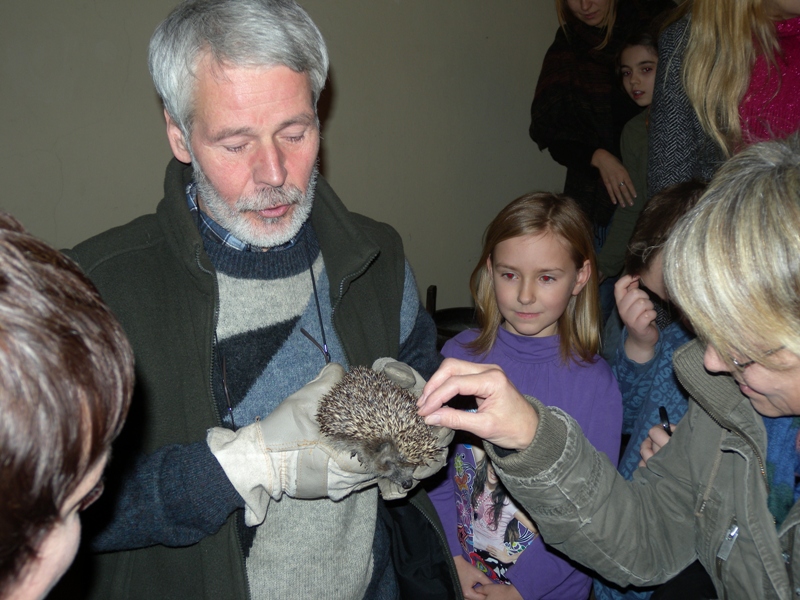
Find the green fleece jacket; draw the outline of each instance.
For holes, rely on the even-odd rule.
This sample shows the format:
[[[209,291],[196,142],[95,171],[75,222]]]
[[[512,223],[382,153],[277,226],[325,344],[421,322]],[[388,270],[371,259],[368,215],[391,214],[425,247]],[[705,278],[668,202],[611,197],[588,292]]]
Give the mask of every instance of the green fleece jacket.
[[[698,558],[711,576],[720,598],[755,599],[788,599],[800,596],[800,555],[796,551],[800,536],[795,535],[800,519],[800,503],[795,504],[778,530],[766,503],[768,494],[765,464],[767,440],[763,421],[729,375],[710,375],[703,367],[703,345],[693,340],[673,355],[676,375],[692,397],[687,415],[681,420],[670,442],[627,482],[616,471],[608,460],[591,447],[574,421],[564,413],[533,402],[541,419],[534,442],[522,452],[498,456],[498,448],[489,448],[501,477],[511,493],[530,513],[546,542],[616,583],[641,586],[666,582]]]
[[[185,189],[193,170],[173,159],[167,169],[164,198],[153,215],[147,215],[88,240],[67,253],[87,272],[126,330],[136,355],[137,384],[132,411],[122,436],[114,446],[115,459],[110,469],[124,471],[135,458],[171,444],[190,444],[205,440],[207,428],[221,424],[211,386],[214,334],[218,311],[218,293],[215,273],[186,204]],[[351,365],[369,365],[380,356],[400,356],[400,314],[405,276],[405,261],[401,239],[392,228],[347,210],[324,179],[319,178],[311,220],[321,247],[330,282],[330,297],[335,328]],[[91,598],[249,599],[242,546],[235,512],[218,532],[188,546],[175,549],[157,545],[141,549],[82,557],[78,568],[84,567]],[[426,572],[448,597],[456,594],[455,573],[435,511],[423,491],[380,512],[391,529],[398,520],[415,525],[409,541],[403,527],[394,537],[411,549],[410,560],[397,565],[402,590],[405,582],[424,581],[414,550],[420,549],[429,554],[421,561],[433,563]],[[430,347],[411,351],[409,363],[430,361]],[[302,574],[298,573],[298,597],[302,597]],[[396,562],[409,552],[394,551]]]

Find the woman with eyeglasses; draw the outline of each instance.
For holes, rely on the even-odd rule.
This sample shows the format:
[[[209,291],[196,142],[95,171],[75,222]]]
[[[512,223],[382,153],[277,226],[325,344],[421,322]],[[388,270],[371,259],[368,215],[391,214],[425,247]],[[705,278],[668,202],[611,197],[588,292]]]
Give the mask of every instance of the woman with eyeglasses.
[[[589,444],[569,415],[520,395],[496,367],[447,360],[428,383],[420,400],[420,411],[428,423],[468,430],[486,439],[485,447],[509,493],[528,511],[547,543],[617,584],[644,586],[665,582],[698,559],[711,576],[719,598],[787,598],[800,596],[800,489],[796,476],[800,467],[800,140],[759,143],[748,148],[723,165],[697,206],[680,221],[664,248],[664,273],[669,294],[689,319],[699,338],[674,353],[675,374],[691,396],[689,409],[669,442],[627,481]],[[480,403],[477,413],[467,413],[441,406],[455,394],[474,394]]]
[[[121,429],[127,413],[133,387],[133,357],[122,327],[102,302],[97,291],[72,261],[27,233],[11,216],[0,213],[0,599],[29,600],[44,598],[73,561],[80,539],[80,516],[103,492],[102,475],[112,442]]]

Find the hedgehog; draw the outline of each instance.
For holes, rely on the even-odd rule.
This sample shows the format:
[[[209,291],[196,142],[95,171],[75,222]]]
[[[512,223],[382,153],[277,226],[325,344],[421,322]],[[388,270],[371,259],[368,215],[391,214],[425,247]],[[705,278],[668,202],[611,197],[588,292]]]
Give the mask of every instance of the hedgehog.
[[[416,468],[434,461],[440,455],[441,449],[432,430],[417,413],[415,397],[408,391],[396,385],[386,375],[365,367],[354,367],[320,400],[317,417],[321,432],[333,441],[334,448],[340,451],[349,451],[369,472],[388,479],[407,490],[413,486],[413,473]]]

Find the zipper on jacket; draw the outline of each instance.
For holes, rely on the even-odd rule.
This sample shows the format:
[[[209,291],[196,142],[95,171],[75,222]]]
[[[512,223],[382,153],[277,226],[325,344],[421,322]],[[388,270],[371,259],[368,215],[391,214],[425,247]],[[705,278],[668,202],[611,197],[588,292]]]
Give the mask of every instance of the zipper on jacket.
[[[209,391],[213,409],[217,419],[217,423],[220,427],[224,426],[217,402],[214,395],[213,382],[213,370],[217,354],[217,350],[215,342],[216,337],[215,333],[218,322],[219,312],[219,292],[216,274],[204,268],[200,261],[200,246],[196,246],[195,255],[196,263],[201,271],[207,273],[213,277],[214,281],[214,309],[213,313],[211,346],[210,369],[208,380]],[[245,581],[247,599],[250,600],[252,596],[243,548],[244,545],[239,525],[239,521],[238,517],[234,517],[233,526],[239,549],[239,557],[241,566]]]
[[[717,578],[722,584],[722,571],[723,563],[728,559],[739,534],[739,527],[735,517],[734,516],[716,555],[716,570]],[[723,598],[727,598],[727,593],[723,593]]]
[[[790,583],[790,590],[795,591],[795,595],[797,595],[797,590],[795,590],[795,583],[794,572],[792,563],[793,561],[794,541],[796,529],[797,526],[793,526],[788,532],[787,536],[787,549],[782,553],[782,557],[785,563]]]
[[[770,489],[764,464],[759,452],[754,443],[747,437],[743,435],[740,431],[732,429],[723,425],[707,408],[703,403],[693,396],[694,400],[716,425],[723,429],[730,431],[742,439],[750,448],[758,463],[759,469],[767,491],[768,496],[770,492]],[[687,389],[685,383],[678,378],[682,385]]]
[[[217,426],[224,426],[217,402],[215,398],[213,384],[213,371],[215,362],[217,358],[217,350],[215,342],[215,334],[218,321],[219,311],[219,294],[216,277],[215,273],[210,271],[202,266],[200,259],[200,246],[195,245],[195,257],[198,268],[203,272],[208,274],[214,278],[214,301],[212,323],[212,335],[211,339],[210,368],[207,381],[209,393],[212,403],[212,407],[217,419]]]
[[[355,279],[364,273],[376,259],[380,253],[376,252],[367,259],[361,269],[342,278],[339,284],[337,299],[335,305],[332,305],[331,310],[331,322],[334,326],[334,330],[337,328],[334,320],[334,316],[343,296],[343,289],[346,282]],[[349,356],[348,349],[345,343],[342,342],[341,346],[349,365],[354,365],[353,358]]]
[[[412,502],[418,512],[423,516],[433,529],[444,551],[445,557],[449,558],[448,563],[450,574],[456,595],[456,598],[464,598],[461,590],[459,576],[453,558],[450,554],[449,548],[449,544],[443,531],[442,532],[424,510]]]

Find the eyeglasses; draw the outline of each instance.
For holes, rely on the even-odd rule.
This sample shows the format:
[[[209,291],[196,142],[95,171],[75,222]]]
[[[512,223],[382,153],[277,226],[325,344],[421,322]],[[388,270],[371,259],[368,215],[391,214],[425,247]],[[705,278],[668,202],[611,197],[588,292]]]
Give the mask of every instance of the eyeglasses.
[[[742,372],[749,367],[757,362],[756,360],[750,360],[741,362],[731,356],[731,361],[738,371]],[[786,347],[782,345],[776,348],[767,351],[762,355],[762,359],[770,356],[784,349]]]

